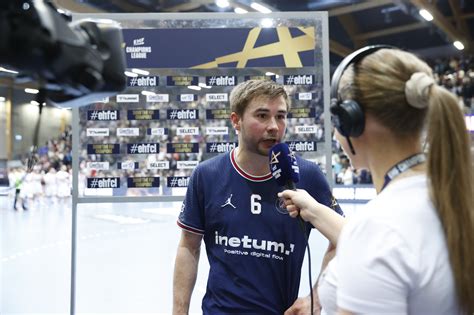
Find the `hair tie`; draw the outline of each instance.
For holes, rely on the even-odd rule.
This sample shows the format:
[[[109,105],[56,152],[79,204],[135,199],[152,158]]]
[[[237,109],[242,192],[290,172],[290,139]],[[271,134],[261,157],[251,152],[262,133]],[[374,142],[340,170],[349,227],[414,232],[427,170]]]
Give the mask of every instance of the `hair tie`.
[[[429,95],[430,87],[435,84],[435,80],[431,76],[424,72],[417,72],[412,74],[410,79],[406,82],[405,87],[405,94],[408,104],[416,108],[422,109],[427,107],[429,102]]]

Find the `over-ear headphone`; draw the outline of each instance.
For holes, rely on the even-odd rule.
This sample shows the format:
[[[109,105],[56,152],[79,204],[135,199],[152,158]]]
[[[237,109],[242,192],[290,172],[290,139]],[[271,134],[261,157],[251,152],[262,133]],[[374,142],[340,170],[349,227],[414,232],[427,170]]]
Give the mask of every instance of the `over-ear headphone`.
[[[348,99],[340,100],[338,96],[339,83],[343,73],[350,65],[358,62],[368,55],[380,49],[385,48],[395,49],[393,46],[385,45],[370,45],[356,51],[344,58],[335,71],[332,78],[330,95],[331,99],[330,107],[330,111],[333,116],[333,122],[338,132],[343,136],[347,138],[360,136],[364,130],[365,124],[365,118],[363,108],[354,100]],[[354,155],[355,154],[351,143],[349,142]]]

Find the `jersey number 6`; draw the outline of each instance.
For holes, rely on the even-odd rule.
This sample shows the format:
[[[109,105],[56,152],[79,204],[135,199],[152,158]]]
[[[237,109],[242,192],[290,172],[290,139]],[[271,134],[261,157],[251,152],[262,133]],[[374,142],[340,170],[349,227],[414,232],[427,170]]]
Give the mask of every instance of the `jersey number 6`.
[[[257,194],[252,194],[250,197],[251,209],[251,213],[254,214],[260,214],[261,212],[261,204],[257,201],[259,201],[261,200],[261,196]]]

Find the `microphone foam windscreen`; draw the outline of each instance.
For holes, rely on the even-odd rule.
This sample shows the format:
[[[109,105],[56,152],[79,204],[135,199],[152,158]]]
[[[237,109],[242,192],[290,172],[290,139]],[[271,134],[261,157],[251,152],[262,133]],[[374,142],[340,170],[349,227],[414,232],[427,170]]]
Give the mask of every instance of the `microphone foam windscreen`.
[[[277,182],[281,186],[285,186],[289,182],[297,183],[299,180],[299,168],[294,152],[290,152],[288,145],[285,143],[279,143],[274,145],[269,152],[269,157],[270,169],[273,177]]]

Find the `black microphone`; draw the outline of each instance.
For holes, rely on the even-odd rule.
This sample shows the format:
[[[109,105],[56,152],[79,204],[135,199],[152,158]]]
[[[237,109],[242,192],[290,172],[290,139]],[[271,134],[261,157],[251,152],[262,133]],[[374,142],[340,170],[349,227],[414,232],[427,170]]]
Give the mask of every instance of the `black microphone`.
[[[279,186],[283,186],[287,189],[296,190],[295,184],[299,181],[300,176],[299,172],[299,168],[294,152],[291,151],[286,143],[279,143],[274,145],[269,152],[269,162],[271,172],[273,177],[277,182]]]

